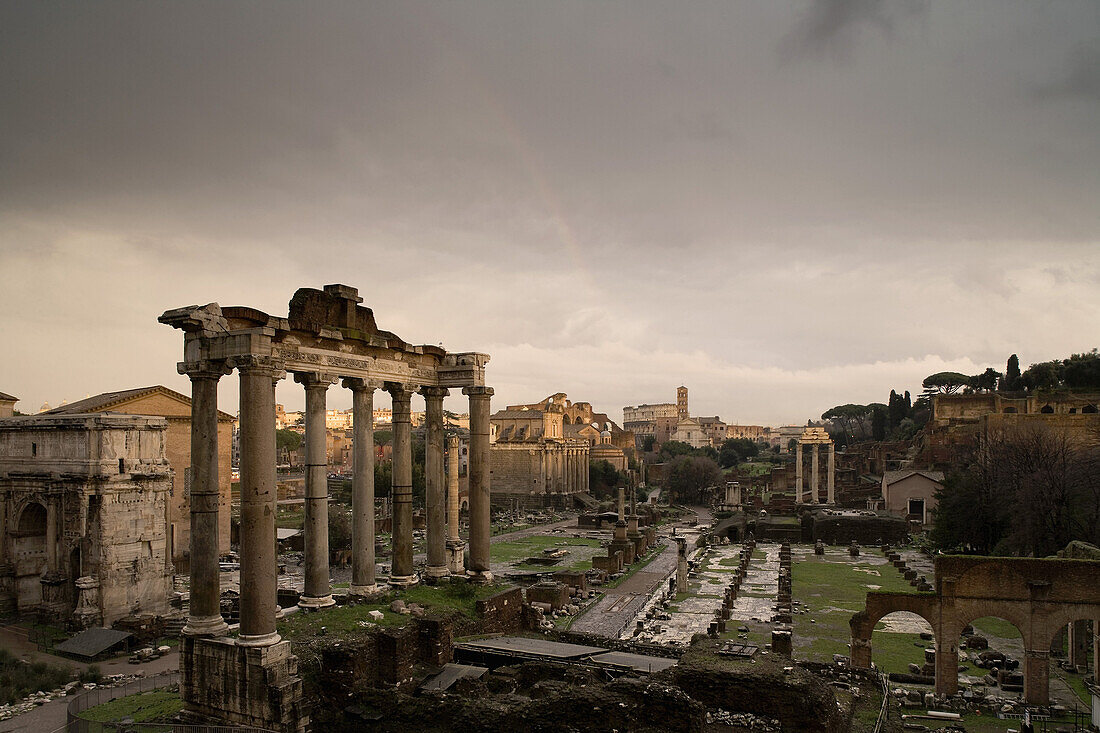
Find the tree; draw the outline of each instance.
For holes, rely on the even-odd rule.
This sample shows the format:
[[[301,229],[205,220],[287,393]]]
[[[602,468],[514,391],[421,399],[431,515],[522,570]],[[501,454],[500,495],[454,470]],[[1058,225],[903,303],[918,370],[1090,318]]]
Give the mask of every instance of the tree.
[[[1100,353],[1094,348],[1089,353],[1074,354],[1064,361],[1064,374],[1063,379],[1066,387],[1073,390],[1100,390]]]
[[[276,431],[276,445],[283,463],[292,464],[291,454],[301,446],[303,436],[299,433],[289,429],[280,429]]]
[[[1019,391],[1022,387],[1021,380],[1021,373],[1019,365],[1019,360],[1017,354],[1012,354],[1008,359],[1006,366],[1006,370],[1002,384],[1002,389],[1006,391]]]
[[[679,441],[669,440],[662,444],[660,454],[667,460],[674,458],[681,455],[691,455],[697,450],[689,444]]]
[[[723,468],[727,468],[735,466],[741,462],[742,458],[733,439],[728,439],[723,444],[719,451],[719,465]]]
[[[615,489],[628,483],[628,477],[624,472],[618,471],[609,461],[601,460],[599,461],[591,461],[589,466],[590,476],[590,489],[594,496],[601,498],[611,497]]]
[[[668,487],[678,500],[688,503],[704,503],[708,500],[706,489],[719,486],[723,476],[718,464],[709,458],[683,455],[675,458],[670,467],[668,479]]]
[[[1064,366],[1062,362],[1055,360],[1054,361],[1042,362],[1030,365],[1026,371],[1021,375],[1021,383],[1027,391],[1049,390],[1054,389],[1061,385]]]
[[[352,544],[351,512],[347,510],[330,506],[328,518],[329,551],[351,550]]]
[[[930,375],[923,380],[922,385],[924,388],[934,390],[941,393],[948,394],[952,394],[962,387],[969,384],[969,377],[957,372],[941,372]]]
[[[977,390],[993,391],[997,388],[998,382],[1002,376],[999,372],[990,367],[982,373],[969,378],[969,386]]]
[[[954,461],[963,467],[945,480],[945,489],[937,494],[936,522],[931,538],[941,549],[990,554],[1007,554],[1040,557],[1052,554],[1073,540],[1081,540],[1095,544],[1100,542],[1100,485],[1092,478],[1100,466],[1100,447],[1073,441],[1068,434],[1045,425],[1030,425],[990,431],[974,445],[964,448]]]
[[[876,441],[881,441],[885,440],[886,433],[887,413],[887,409],[882,407],[877,407],[873,410],[872,419],[872,438]]]
[[[648,435],[643,437],[642,444],[642,450],[645,452],[652,452],[656,443],[656,437],[652,435]]]

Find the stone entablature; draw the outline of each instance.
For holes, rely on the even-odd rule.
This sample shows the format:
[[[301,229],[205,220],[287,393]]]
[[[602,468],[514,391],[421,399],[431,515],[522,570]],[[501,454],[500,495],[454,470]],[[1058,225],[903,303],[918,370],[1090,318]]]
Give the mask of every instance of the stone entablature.
[[[167,557],[165,514],[173,475],[165,454],[167,424],[164,418],[113,414],[18,417],[0,420],[0,607],[40,613],[63,622],[77,609],[77,618],[86,625],[109,625],[132,614],[161,615],[167,613],[172,571]]]

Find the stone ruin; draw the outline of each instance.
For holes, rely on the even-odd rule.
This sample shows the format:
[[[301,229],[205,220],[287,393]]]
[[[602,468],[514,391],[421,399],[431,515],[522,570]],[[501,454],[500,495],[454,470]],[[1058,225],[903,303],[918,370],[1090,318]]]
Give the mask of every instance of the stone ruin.
[[[457,490],[449,503],[445,497],[442,403],[450,388],[460,388],[470,399],[469,509],[469,580],[481,583],[490,582],[489,405],[493,390],[483,383],[487,354],[472,352],[452,353],[433,345],[414,346],[378,326],[353,287],[329,284],[322,290],[300,288],[290,301],[288,317],[271,316],[251,307],[189,306],[166,311],[158,320],[184,332],[184,357],[177,369],[192,382],[191,606],[181,645],[181,693],[189,716],[282,731],[303,731],[309,722],[292,647],[277,634],[275,530],[275,383],[291,372],[306,392],[305,591],[298,605],[307,610],[333,605],[329,576],[327,472],[324,457],[326,391],[338,381],[353,393],[354,463],[352,489],[353,538],[351,595],[367,597],[379,591],[375,573],[373,391],[382,388],[390,393],[393,403],[393,558],[390,585],[410,585],[419,581],[413,563],[411,398],[420,393],[426,402],[427,577],[440,578],[461,570],[462,546],[457,534]],[[217,386],[220,378],[236,369],[240,379],[241,592],[239,636],[231,637],[219,609]]]

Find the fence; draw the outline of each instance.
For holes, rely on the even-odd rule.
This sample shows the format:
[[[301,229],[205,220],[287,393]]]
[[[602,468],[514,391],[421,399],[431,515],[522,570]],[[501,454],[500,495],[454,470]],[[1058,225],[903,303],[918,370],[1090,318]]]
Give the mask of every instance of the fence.
[[[150,677],[139,678],[123,686],[91,690],[75,698],[68,706],[66,726],[52,733],[131,733],[272,733],[262,729],[227,725],[189,724],[170,722],[160,723],[104,722],[93,721],[82,718],[80,714],[98,705],[131,695],[166,688],[179,683],[181,675],[177,672],[167,672]]]

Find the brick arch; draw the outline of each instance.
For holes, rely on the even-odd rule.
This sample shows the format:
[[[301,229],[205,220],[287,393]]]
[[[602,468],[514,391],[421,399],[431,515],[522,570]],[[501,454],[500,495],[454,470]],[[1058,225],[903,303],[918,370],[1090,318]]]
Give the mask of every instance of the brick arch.
[[[887,615],[897,612],[910,612],[915,613],[928,622],[931,627],[937,650],[940,643],[939,600],[936,596],[927,594],[885,593],[868,593],[865,610],[855,614],[850,618],[851,638],[851,662],[854,667],[870,668],[872,658],[872,635],[876,624]]]
[[[987,617],[999,618],[1013,625],[1021,635],[1025,648],[1031,648],[1034,625],[1030,616],[1026,603],[1006,601],[994,602],[983,601],[956,603],[955,612],[951,625],[952,629],[944,628],[945,633],[953,633],[955,642],[965,627],[972,624],[976,620]]]
[[[1023,664],[1025,700],[1031,704],[1047,704],[1049,688],[1049,644],[1057,629],[1073,620],[1098,618],[1100,607],[1100,562],[1087,560],[940,556],[935,559],[936,592],[932,594],[867,594],[867,608],[850,619],[852,634],[851,665],[869,668],[871,661],[870,636],[875,623],[888,613],[898,610],[917,611],[922,604],[929,612],[921,616],[931,621],[936,640],[936,694],[953,695],[958,691],[958,642],[962,629],[973,620],[986,616],[1000,617],[1012,623],[1022,634],[1025,650]]]

